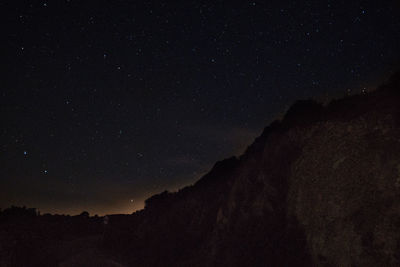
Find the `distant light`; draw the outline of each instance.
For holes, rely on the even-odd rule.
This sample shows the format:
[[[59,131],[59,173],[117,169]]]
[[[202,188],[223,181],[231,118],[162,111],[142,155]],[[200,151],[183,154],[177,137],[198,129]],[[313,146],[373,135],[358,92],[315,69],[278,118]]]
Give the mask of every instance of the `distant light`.
[[[27,151],[24,151],[23,154],[26,155],[27,155]]]
[[[47,174],[49,172],[46,170],[44,170],[44,174]]]

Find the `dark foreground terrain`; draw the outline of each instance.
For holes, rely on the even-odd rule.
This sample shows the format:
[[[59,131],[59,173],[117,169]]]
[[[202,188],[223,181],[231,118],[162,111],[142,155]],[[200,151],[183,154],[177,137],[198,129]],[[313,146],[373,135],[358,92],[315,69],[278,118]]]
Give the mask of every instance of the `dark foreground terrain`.
[[[336,100],[325,106],[312,101],[299,101],[293,105],[282,120],[271,123],[240,158],[232,158],[216,163],[212,170],[192,186],[188,186],[175,193],[164,192],[147,199],[145,209],[130,215],[110,215],[108,225],[103,224],[104,217],[90,217],[84,213],[78,216],[39,215],[34,209],[12,208],[2,211],[0,215],[0,266],[400,266],[400,75],[396,74],[386,84],[372,92]]]

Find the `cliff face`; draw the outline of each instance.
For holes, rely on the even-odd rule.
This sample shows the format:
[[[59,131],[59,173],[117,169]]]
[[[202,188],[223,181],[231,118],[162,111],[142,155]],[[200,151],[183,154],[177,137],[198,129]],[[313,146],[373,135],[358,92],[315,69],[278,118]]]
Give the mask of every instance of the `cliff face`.
[[[242,255],[240,265],[244,265],[254,259],[253,265],[264,265],[258,261],[262,257],[273,266],[289,265],[294,266],[400,266],[400,133],[399,114],[400,110],[399,83],[394,81],[390,84],[368,95],[352,97],[334,102],[323,109],[310,105],[303,105],[294,106],[286,118],[271,131],[264,136],[257,146],[260,152],[255,154],[251,149],[244,155],[227,203],[221,209],[216,225],[220,237],[229,236],[228,249],[221,249],[221,244],[216,247],[217,254],[222,251],[224,261],[239,262],[231,255]],[[251,241],[251,248],[238,246],[243,234]],[[321,110],[309,120],[300,113],[313,114],[312,110]]]
[[[282,122],[269,127],[242,158],[228,200],[220,210],[216,225],[219,243],[215,247],[217,258],[232,265],[245,265],[249,261],[254,266],[267,262],[275,266],[291,265],[344,266],[400,266],[400,93],[398,76],[392,79],[391,83],[367,95],[355,96],[336,101],[323,108],[315,104],[299,101],[288,113]],[[242,245],[244,240],[251,240],[250,244]],[[243,255],[236,259],[233,255]]]
[[[195,184],[176,193],[165,192],[149,199],[144,210],[133,215],[136,219],[128,232],[120,232],[127,242],[119,242],[129,249],[121,250],[112,238],[120,240],[115,232],[123,229],[117,224],[111,226],[104,245],[118,257],[135,266],[261,266],[400,266],[400,77],[396,74],[389,83],[372,92],[335,101],[324,107],[312,101],[301,101],[292,106],[282,121],[275,122],[268,127],[263,132],[239,159],[232,158],[216,164],[212,171]]]

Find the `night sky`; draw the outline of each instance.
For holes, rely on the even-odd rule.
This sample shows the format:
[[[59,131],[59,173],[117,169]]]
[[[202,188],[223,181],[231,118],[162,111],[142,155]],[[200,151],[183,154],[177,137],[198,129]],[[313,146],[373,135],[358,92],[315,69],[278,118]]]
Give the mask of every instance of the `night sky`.
[[[400,52],[400,10],[395,1],[161,1],[10,1],[0,3],[3,16],[2,53],[0,155],[0,208],[18,205],[38,208],[42,213],[77,214],[85,210],[91,214],[128,213],[143,207],[144,199],[165,189],[174,190],[193,183],[217,161],[233,155],[240,155],[271,121],[279,117],[295,100],[313,97],[323,101],[373,88],[398,68]]]

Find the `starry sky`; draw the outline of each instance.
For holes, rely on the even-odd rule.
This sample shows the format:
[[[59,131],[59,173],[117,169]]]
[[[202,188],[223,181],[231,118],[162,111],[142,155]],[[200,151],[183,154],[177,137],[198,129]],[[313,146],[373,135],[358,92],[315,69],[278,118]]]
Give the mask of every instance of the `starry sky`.
[[[77,214],[84,210],[91,214],[130,213],[143,207],[144,199],[165,189],[174,190],[193,183],[217,161],[233,155],[240,155],[271,121],[279,117],[295,100],[313,97],[322,101],[373,88],[398,68],[400,50],[400,9],[396,1],[174,1],[77,1],[17,1],[2,1],[1,6],[4,29],[2,35],[2,68],[0,110],[1,121],[0,138],[0,209],[19,204],[38,208],[42,213]]]

